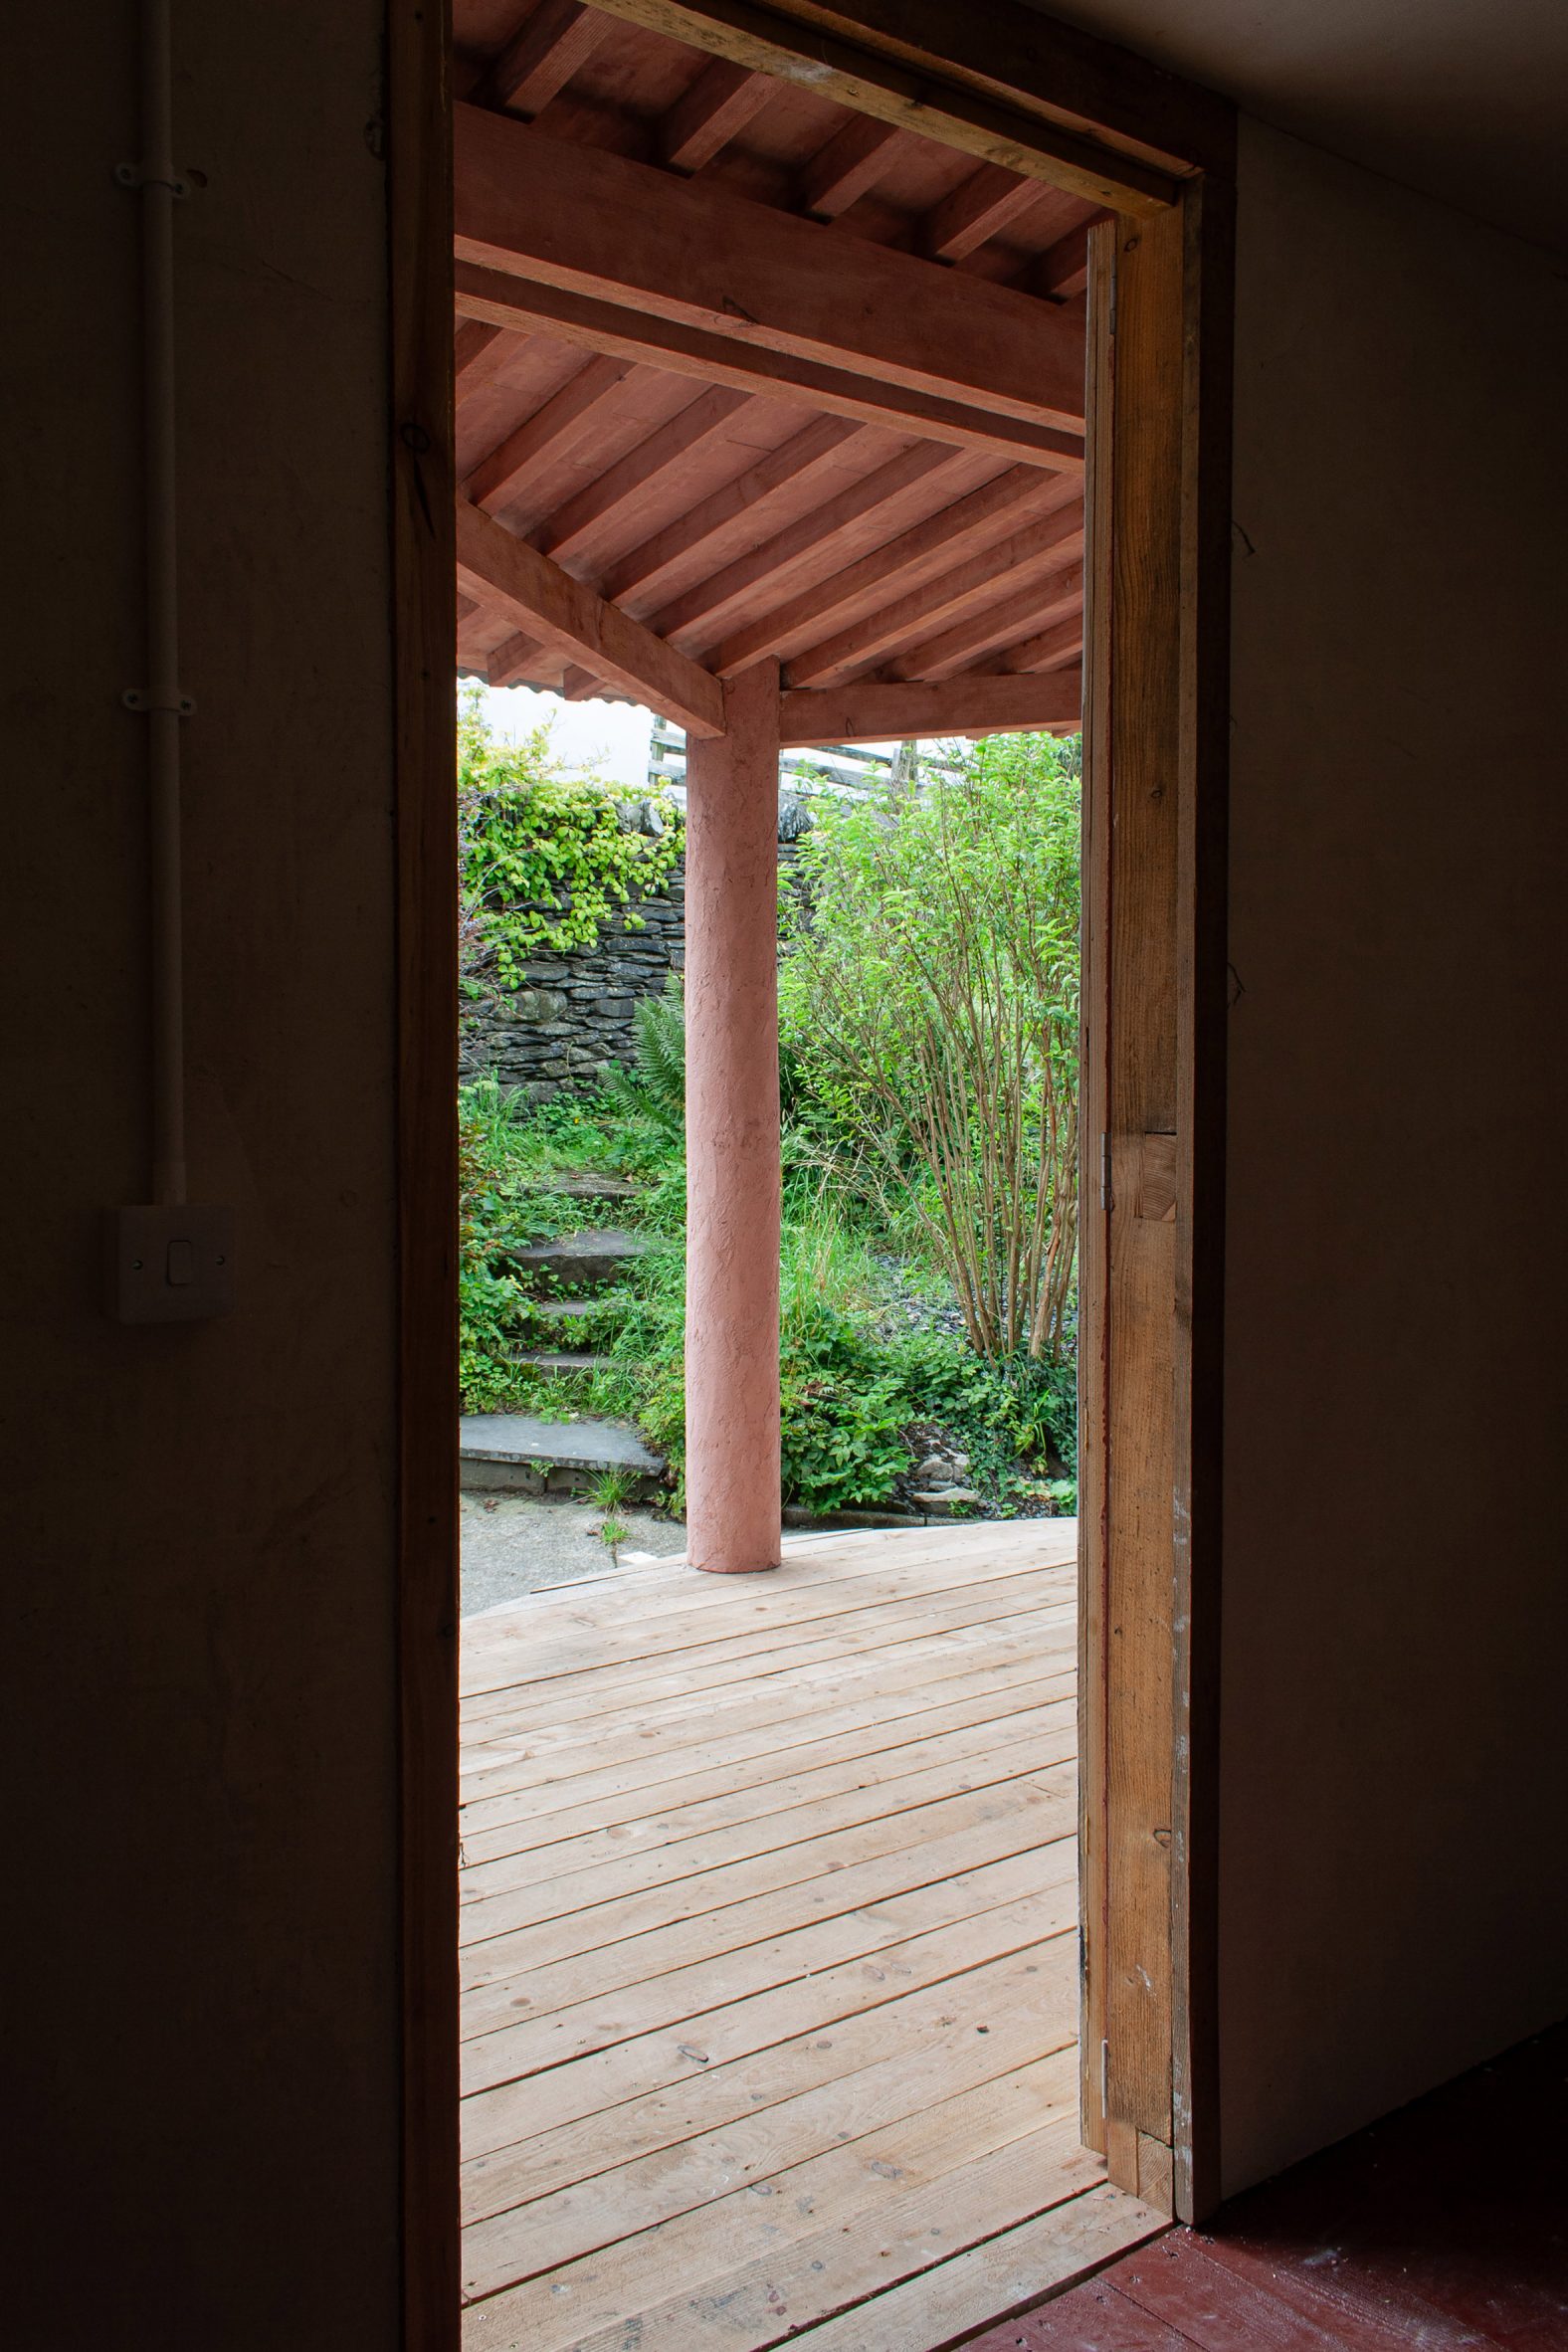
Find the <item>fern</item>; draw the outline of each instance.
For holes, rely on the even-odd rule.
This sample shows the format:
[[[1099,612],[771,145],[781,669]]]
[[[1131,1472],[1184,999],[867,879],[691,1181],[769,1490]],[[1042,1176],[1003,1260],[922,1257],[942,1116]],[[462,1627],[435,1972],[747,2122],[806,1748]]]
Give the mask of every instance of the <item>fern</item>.
[[[662,996],[641,998],[635,1008],[635,1066],[615,1068],[607,1084],[611,1098],[621,1109],[648,1122],[673,1143],[683,1140],[685,1125],[686,1052],[684,1001],[679,980],[672,974]]]

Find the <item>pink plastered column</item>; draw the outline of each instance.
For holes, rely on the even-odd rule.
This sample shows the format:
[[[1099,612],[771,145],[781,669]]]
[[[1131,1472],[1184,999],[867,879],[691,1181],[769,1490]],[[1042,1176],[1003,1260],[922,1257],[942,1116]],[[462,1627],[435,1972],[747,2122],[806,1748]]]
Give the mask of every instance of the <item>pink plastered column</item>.
[[[687,1534],[690,1565],[713,1573],[772,1569],[780,1560],[779,1287],[780,1164],[777,1034],[777,789],[779,746],[779,671],[767,661],[741,673],[725,688],[726,733],[706,741],[688,735],[686,752],[686,952],[687,1254],[686,1362]]]

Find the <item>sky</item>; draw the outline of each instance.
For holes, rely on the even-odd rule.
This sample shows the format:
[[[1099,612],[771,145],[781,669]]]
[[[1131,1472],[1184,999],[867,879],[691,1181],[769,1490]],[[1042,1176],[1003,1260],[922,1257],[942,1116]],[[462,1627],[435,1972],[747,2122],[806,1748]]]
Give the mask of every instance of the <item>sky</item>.
[[[646,784],[653,714],[642,706],[594,700],[573,703],[552,692],[522,687],[499,688],[482,687],[484,713],[498,736],[515,741],[548,718],[553,721],[552,740],[565,765],[573,769],[591,766],[608,779],[643,790]],[[869,747],[890,752],[895,746],[889,743]]]
[[[497,734],[514,741],[549,719],[553,720],[552,739],[565,765],[575,769],[594,765],[607,778],[644,790],[646,782],[653,715],[645,707],[601,701],[570,702],[555,693],[522,687],[497,688],[486,686],[483,691],[485,713]]]

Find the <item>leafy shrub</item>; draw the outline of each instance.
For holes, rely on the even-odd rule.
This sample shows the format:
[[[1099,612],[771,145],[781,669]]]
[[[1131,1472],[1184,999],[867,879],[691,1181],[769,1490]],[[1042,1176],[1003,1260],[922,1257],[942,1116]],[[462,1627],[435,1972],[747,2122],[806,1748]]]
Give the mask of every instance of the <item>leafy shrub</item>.
[[[458,741],[458,803],[465,987],[470,997],[485,994],[488,983],[511,990],[521,985],[528,961],[541,953],[592,946],[614,907],[631,908],[635,897],[661,888],[683,853],[684,822],[669,795],[655,795],[649,803],[654,832],[627,823],[621,799],[588,776],[569,777],[555,762],[546,725],[514,744],[496,739],[486,719],[477,686],[460,698]],[[642,926],[635,909],[624,916],[629,929]]]
[[[1059,1357],[1067,1351],[1077,1237],[1079,810],[1077,749],[1045,736],[1011,736],[955,749],[923,794],[831,808],[803,842],[780,910],[787,945],[780,986],[791,1093],[839,1180],[871,1201],[890,1225],[911,1217],[946,1270],[973,1349],[985,1357]]]

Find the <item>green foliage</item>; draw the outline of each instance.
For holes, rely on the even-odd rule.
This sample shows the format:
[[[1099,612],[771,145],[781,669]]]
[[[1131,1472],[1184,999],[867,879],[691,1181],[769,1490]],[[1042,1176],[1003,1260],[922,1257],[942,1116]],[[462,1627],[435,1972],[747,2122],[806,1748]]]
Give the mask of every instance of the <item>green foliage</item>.
[[[681,980],[672,972],[662,995],[639,998],[634,1010],[634,1066],[618,1066],[608,1075],[607,1091],[610,1102],[633,1118],[642,1120],[672,1149],[683,1147],[685,1128],[685,1008]]]
[[[1077,745],[1024,734],[951,749],[924,791],[883,801],[830,806],[802,845],[780,906],[788,952],[781,968],[781,1009],[790,1094],[822,1160],[892,1224],[911,1218],[950,1279],[972,1347],[984,1357],[1061,1356],[1068,1346],[1077,1232],[1079,794]]]
[[[780,1354],[784,1498],[820,1511],[887,1505],[938,1434],[969,1458],[965,1479],[992,1513],[1074,1508],[1077,1444],[1072,1301],[1078,1006],[1078,746],[1011,737],[963,752],[917,794],[829,812],[796,863],[805,888],[786,893],[781,1064],[785,1174]],[[685,1455],[685,1032],[680,984],[638,1007],[636,1062],[601,1090],[525,1110],[491,1083],[464,1094],[463,1381],[468,1407],[631,1418],[672,1464],[679,1498]],[[551,1342],[550,1301],[529,1295],[510,1270],[517,1245],[583,1222],[582,1204],[550,1186],[568,1168],[635,1174],[641,1190],[615,1217],[640,1226],[654,1247],[573,1338],[609,1355],[608,1370],[561,1379],[518,1364],[520,1351]],[[524,798],[554,784],[513,777],[503,788]],[[473,788],[491,791],[485,747]],[[599,1496],[609,1526],[624,1496]],[[956,1303],[965,1336],[943,1328]]]
[[[635,1420],[681,1477],[685,1458],[685,1166],[678,1147],[651,1125],[644,1106],[630,1115],[609,1095],[529,1110],[489,1082],[463,1094],[462,1379],[467,1410],[524,1409],[550,1419],[585,1411]],[[784,1498],[819,1511],[886,1505],[924,1447],[910,1432],[937,1425],[970,1456],[969,1479],[992,1511],[1065,1506],[1070,1486],[1053,1470],[1076,1460],[1075,1397],[1072,1367],[1020,1355],[1004,1362],[983,1360],[957,1336],[903,1325],[907,1287],[888,1264],[887,1240],[820,1171],[794,1176],[786,1190],[781,1267],[781,1376]],[[530,1295],[506,1268],[517,1244],[579,1223],[582,1204],[548,1189],[561,1167],[606,1167],[630,1159],[643,1171],[643,1190],[616,1213],[641,1227],[653,1246],[620,1290],[606,1293],[589,1324],[574,1323],[572,1339],[609,1353],[609,1370],[563,1379],[518,1365],[519,1351],[551,1342],[551,1301]],[[612,1514],[627,1497],[607,1484],[594,1498]]]
[[[633,900],[662,887],[682,855],[684,824],[673,801],[661,793],[649,803],[658,830],[651,834],[626,823],[618,797],[589,778],[566,776],[555,759],[546,725],[514,744],[497,740],[485,717],[480,689],[474,686],[461,696],[458,735],[458,809],[468,993],[481,994],[489,977],[507,991],[522,985],[528,961],[540,954],[592,946],[615,905],[625,908],[627,928],[642,927]]]

